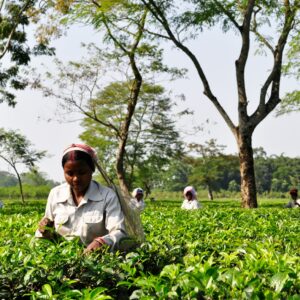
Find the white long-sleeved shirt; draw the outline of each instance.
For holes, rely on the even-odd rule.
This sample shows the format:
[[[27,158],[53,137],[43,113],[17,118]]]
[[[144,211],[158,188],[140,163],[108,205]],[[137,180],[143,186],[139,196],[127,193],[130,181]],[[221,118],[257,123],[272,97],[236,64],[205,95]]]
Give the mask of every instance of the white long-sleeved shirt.
[[[135,198],[131,198],[129,204],[131,208],[140,211],[138,212],[142,212],[145,208],[145,203],[143,199],[139,201]]]
[[[287,204],[284,206],[287,208],[300,208],[300,199],[295,200],[297,201],[292,200]]]
[[[101,185],[94,181],[91,181],[89,188],[78,206],[76,206],[73,200],[70,187],[67,183],[65,183],[52,189],[49,194],[44,217],[49,219],[54,222],[55,229],[59,234],[67,239],[72,239],[76,237],[80,237],[81,241],[86,245],[90,244],[95,237],[101,237],[106,243],[114,248],[118,243],[122,237],[126,236],[124,222],[124,218],[119,201],[115,192],[111,189]],[[37,229],[36,237],[42,237],[42,235]]]
[[[184,209],[189,210],[193,209],[197,209],[201,208],[201,205],[200,204],[196,199],[192,200],[188,201],[190,200],[185,199],[182,204],[181,208]]]

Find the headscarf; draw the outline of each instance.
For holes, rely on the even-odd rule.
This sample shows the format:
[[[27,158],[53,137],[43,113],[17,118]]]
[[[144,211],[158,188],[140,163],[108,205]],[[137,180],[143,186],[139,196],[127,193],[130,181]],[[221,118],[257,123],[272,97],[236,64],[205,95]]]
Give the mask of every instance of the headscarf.
[[[137,194],[142,194],[143,196],[144,192],[143,189],[139,188],[135,188],[132,193],[132,196],[135,198]]]
[[[91,147],[85,144],[72,144],[66,148],[63,153],[62,164],[63,168],[65,164],[68,160],[74,161],[72,160],[81,160],[81,159],[85,160],[87,164],[91,167],[92,171],[95,171],[95,167],[97,166],[97,155],[95,150]],[[83,157],[82,154],[83,154],[85,155]]]
[[[189,186],[185,187],[185,188],[183,193],[185,198],[186,198],[186,195],[189,191],[192,195],[192,200],[196,200],[197,199],[196,196],[197,195],[196,191],[193,186]]]
[[[73,143],[66,148],[63,153],[63,157],[66,153],[73,151],[81,151],[87,153],[95,162],[97,159],[97,154],[95,150],[91,147],[85,144],[77,144]]]

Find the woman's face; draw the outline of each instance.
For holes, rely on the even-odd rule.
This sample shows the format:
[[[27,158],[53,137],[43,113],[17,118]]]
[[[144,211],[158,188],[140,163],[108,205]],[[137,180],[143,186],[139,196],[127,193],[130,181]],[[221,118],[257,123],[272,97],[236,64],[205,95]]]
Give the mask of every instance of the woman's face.
[[[87,190],[92,179],[93,170],[91,168],[84,160],[78,160],[76,161],[68,160],[65,164],[63,168],[64,172],[64,175],[67,182],[71,187],[73,191],[78,193],[82,193],[84,194]]]
[[[193,196],[194,195],[190,192],[187,192],[186,195],[186,199],[190,201],[191,199],[192,201]]]
[[[143,194],[139,193],[136,195],[136,197],[137,201],[141,201],[143,197]]]

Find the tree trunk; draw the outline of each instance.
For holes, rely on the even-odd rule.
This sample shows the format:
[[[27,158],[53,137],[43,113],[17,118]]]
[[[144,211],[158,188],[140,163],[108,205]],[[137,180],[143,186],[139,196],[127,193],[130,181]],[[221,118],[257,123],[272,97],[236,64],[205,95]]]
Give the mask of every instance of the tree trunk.
[[[209,200],[213,201],[212,200],[214,199],[212,190],[210,186],[208,184],[208,196]]]
[[[241,188],[242,204],[241,202],[243,208],[257,208],[258,206],[257,202],[256,187],[255,177],[254,164],[252,144],[252,133],[248,132],[250,133],[244,134],[239,134],[237,138],[238,147],[239,151],[240,169],[241,179]]]
[[[19,186],[21,197],[22,203],[25,204],[25,198],[24,196],[22,182],[20,176],[16,168],[14,167],[13,167],[17,176],[18,180]]]
[[[116,170],[117,176],[121,191],[123,195],[123,196],[128,195],[129,195],[128,185],[126,181],[125,173],[124,168],[124,161],[125,147],[126,141],[125,143],[122,139],[119,143],[119,148],[117,153],[116,166]]]

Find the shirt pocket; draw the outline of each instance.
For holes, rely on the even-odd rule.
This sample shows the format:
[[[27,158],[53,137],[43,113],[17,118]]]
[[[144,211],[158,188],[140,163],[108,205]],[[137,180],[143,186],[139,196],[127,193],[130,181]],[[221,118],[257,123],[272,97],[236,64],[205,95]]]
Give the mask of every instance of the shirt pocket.
[[[105,229],[103,214],[99,213],[93,214],[87,214],[83,216],[83,217],[82,238],[85,243],[88,244],[92,242],[94,238],[105,235],[107,233]]]

